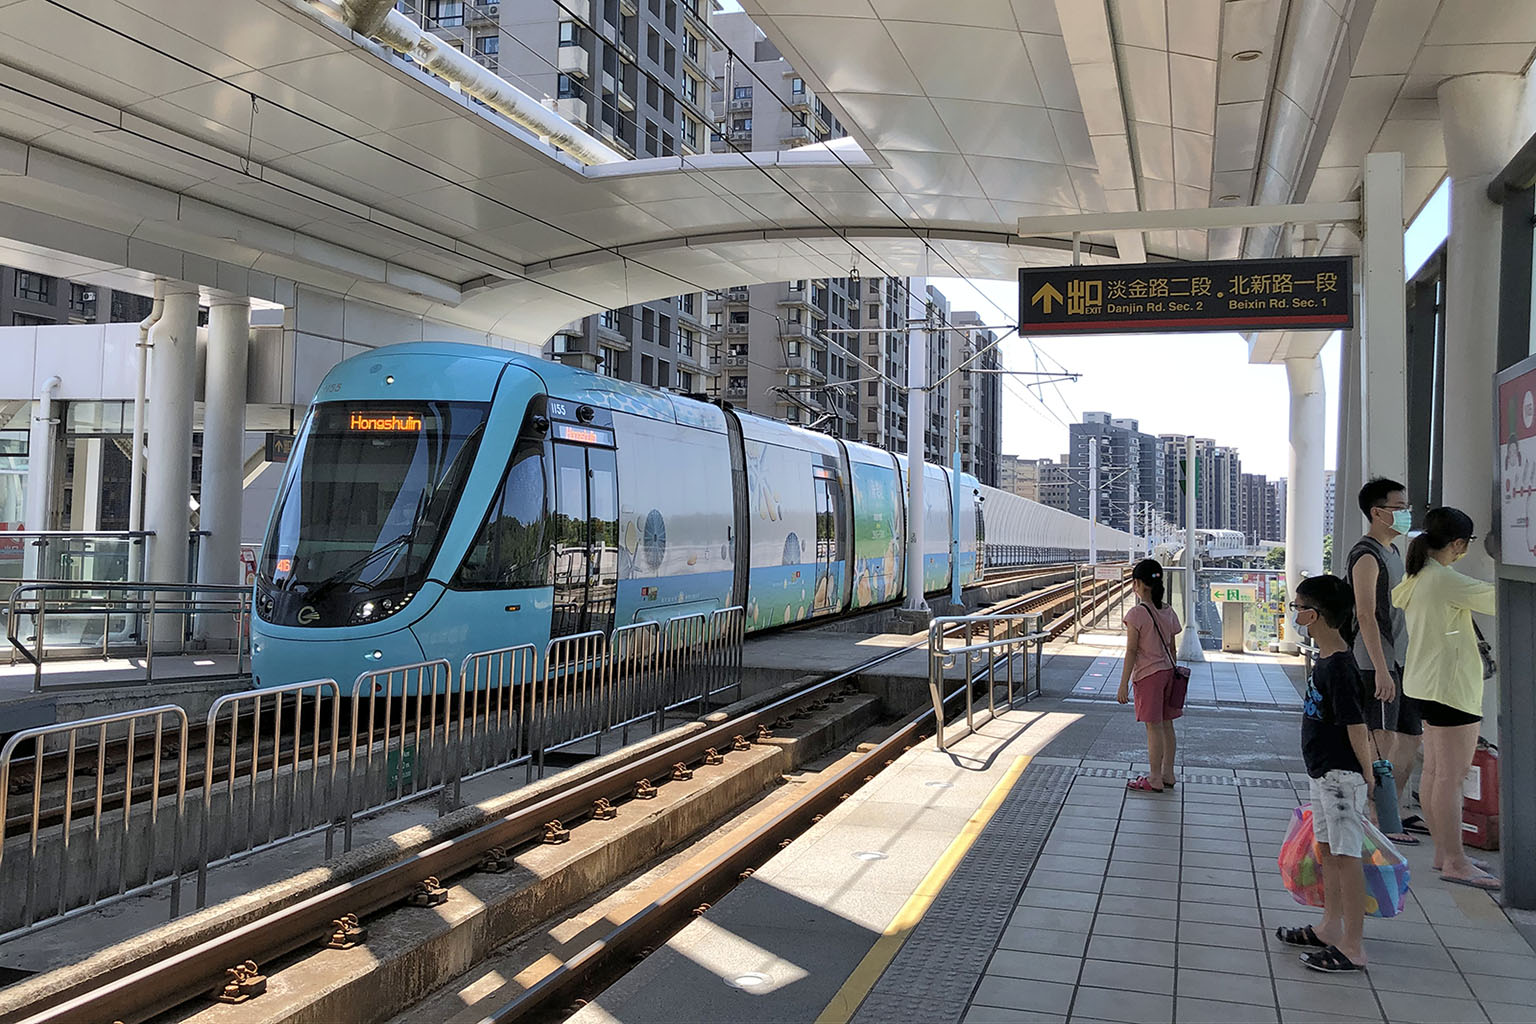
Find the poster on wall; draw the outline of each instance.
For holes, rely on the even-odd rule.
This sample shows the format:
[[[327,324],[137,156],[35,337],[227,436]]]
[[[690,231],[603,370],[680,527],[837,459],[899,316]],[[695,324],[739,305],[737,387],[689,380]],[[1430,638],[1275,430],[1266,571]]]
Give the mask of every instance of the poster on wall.
[[[1536,357],[1530,357],[1497,375],[1499,488],[1501,505],[1501,560],[1506,565],[1536,568]]]

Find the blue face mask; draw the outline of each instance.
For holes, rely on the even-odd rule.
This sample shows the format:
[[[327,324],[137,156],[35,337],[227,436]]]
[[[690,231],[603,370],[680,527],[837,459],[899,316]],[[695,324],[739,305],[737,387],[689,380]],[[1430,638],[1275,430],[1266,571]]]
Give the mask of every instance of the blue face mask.
[[[1403,535],[1408,534],[1412,528],[1412,514],[1410,509],[1400,509],[1398,510],[1393,510],[1393,528],[1396,533]]]

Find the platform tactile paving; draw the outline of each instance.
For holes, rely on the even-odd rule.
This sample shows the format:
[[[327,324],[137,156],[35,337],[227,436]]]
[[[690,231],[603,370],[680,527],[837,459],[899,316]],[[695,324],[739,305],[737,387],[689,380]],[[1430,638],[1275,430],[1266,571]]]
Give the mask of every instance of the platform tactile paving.
[[[1026,769],[852,1019],[852,1024],[958,1024],[1013,911],[1079,768],[1059,765],[1033,764]]]

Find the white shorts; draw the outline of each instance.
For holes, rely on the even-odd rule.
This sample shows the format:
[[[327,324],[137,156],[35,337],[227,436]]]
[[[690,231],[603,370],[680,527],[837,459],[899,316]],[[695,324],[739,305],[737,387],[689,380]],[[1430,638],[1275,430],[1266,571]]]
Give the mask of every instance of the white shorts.
[[[1312,804],[1314,836],[1317,843],[1329,845],[1331,853],[1337,856],[1361,858],[1365,838],[1364,819],[1367,788],[1365,780],[1357,771],[1333,770],[1321,777],[1310,779],[1310,796]]]

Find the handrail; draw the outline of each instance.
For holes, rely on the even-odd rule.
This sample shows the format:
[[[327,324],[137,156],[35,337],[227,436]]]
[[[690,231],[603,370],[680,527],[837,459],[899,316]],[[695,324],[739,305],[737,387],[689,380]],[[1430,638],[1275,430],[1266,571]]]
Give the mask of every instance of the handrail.
[[[50,613],[72,617],[103,615],[99,657],[106,660],[113,646],[145,651],[145,685],[152,683],[156,619],[163,614],[180,617],[181,632],[175,644],[185,654],[191,620],[195,616],[234,614],[236,621],[235,646],[237,676],[245,673],[247,655],[246,634],[251,611],[251,592],[248,586],[228,584],[74,581],[52,581],[21,584],[12,591],[6,603],[6,640],[34,669],[33,692],[42,692],[43,663],[48,657],[46,626]],[[130,634],[132,643],[113,643],[111,620],[114,614],[144,618],[142,631]],[[32,649],[17,631],[23,616],[29,616],[33,624]],[[106,592],[104,597],[72,597],[81,590]],[[60,593],[64,596],[50,601],[48,593]],[[226,595],[212,600],[202,595]],[[178,604],[175,599],[179,595],[186,599]],[[92,643],[93,654],[99,649]]]
[[[953,667],[959,654],[965,658],[964,685],[966,689],[965,712],[968,731],[975,731],[974,700],[969,688],[984,670],[972,671],[973,658],[980,657],[985,667],[988,710],[996,716],[995,685],[1000,662],[1007,685],[1007,701],[1010,708],[1014,703],[1014,659],[1024,653],[1023,668],[1026,700],[1040,692],[1040,650],[1051,633],[1041,629],[1041,614],[1037,612],[936,616],[930,621],[928,642],[930,695],[934,705],[936,748],[942,751],[947,749],[944,732],[942,681],[944,669]],[[1031,645],[1036,649],[1035,687],[1030,690],[1028,654]],[[973,632],[977,626],[985,626],[986,640],[974,640]],[[946,645],[945,639],[958,637],[963,629],[964,641],[956,646]],[[1002,639],[994,639],[994,626],[998,623],[1005,623]],[[1015,626],[1029,631],[1014,635]]]
[[[156,537],[155,531],[74,531],[52,530],[26,530],[10,531],[0,531],[0,539],[17,538],[35,538],[48,539],[53,538],[76,539],[120,539],[137,540]]]

